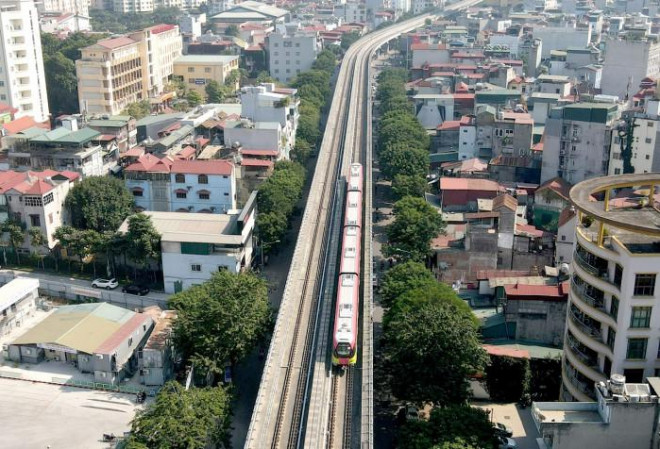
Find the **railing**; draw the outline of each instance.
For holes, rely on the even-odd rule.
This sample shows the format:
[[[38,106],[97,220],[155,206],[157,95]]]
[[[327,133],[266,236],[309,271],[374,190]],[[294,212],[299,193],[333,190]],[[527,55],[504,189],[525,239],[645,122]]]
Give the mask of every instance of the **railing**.
[[[603,343],[601,330],[593,328],[582,321],[572,309],[569,314],[571,319],[580,329],[580,330],[599,342]]]
[[[607,269],[598,268],[589,263],[585,257],[577,250],[574,253],[574,259],[578,264],[582,268],[586,271],[595,276],[601,278],[604,273],[607,274]]]
[[[582,300],[591,306],[607,314],[604,304],[604,298],[596,298],[591,295],[587,292],[585,287],[578,285],[572,278],[571,283],[574,294]]]
[[[573,354],[587,366],[591,368],[599,369],[597,361],[597,354],[589,355],[584,351],[580,348],[581,344],[575,337],[569,334],[567,338],[569,348]]]
[[[578,379],[576,374],[577,370],[569,366],[567,361],[564,366],[564,371],[566,375],[572,386],[573,386],[578,390],[589,397],[595,400],[594,388],[590,386],[585,382]]]

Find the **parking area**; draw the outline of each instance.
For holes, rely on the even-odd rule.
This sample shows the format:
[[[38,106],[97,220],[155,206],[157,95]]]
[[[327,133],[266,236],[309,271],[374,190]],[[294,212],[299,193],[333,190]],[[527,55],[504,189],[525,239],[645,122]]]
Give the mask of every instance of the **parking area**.
[[[531,413],[531,407],[521,408],[514,403],[508,404],[499,404],[493,403],[480,402],[471,404],[475,407],[489,411],[492,415],[492,422],[501,422],[513,430],[513,437],[517,444],[518,449],[539,449],[535,439],[539,437],[538,432],[534,424]]]
[[[107,443],[102,442],[103,433],[121,435],[130,429],[130,423],[138,409],[143,406],[135,404],[135,395],[104,392],[25,381],[0,378],[0,420],[3,429],[0,435],[0,447],[9,449],[20,448],[48,448],[52,449],[67,448],[103,448],[114,447]]]

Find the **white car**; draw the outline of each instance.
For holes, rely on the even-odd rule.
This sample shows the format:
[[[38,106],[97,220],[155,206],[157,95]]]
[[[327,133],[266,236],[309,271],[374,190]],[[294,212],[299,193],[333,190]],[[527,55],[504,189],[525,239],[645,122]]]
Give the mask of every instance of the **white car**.
[[[93,288],[101,288],[108,289],[108,290],[117,288],[119,284],[115,278],[107,279],[99,278],[94,280],[93,279],[92,284],[91,284]]]
[[[500,444],[499,448],[502,449],[517,449],[517,445],[516,441],[511,438],[507,437],[500,437]]]

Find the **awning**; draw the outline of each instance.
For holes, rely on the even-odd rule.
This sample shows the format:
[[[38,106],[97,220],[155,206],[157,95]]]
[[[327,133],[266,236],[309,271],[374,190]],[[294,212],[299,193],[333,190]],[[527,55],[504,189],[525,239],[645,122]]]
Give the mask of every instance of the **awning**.
[[[173,192],[177,194],[180,193],[186,193],[187,195],[188,191],[185,189],[177,189]]]
[[[200,190],[196,193],[201,194],[210,194],[210,191],[202,189],[203,190]]]

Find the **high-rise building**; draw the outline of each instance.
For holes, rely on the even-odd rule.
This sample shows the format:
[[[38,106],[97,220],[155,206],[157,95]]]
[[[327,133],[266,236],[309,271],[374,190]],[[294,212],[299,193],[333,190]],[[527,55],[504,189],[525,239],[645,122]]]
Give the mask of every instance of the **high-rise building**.
[[[76,14],[88,17],[89,15],[89,0],[43,0],[35,4],[40,13],[47,12],[55,12]]]
[[[302,32],[292,35],[286,35],[275,32],[267,36],[267,47],[269,58],[269,72],[271,76],[281,82],[288,82],[300,73],[309,70],[312,66],[318,54],[322,48],[321,42],[317,33],[306,33]]]
[[[38,13],[35,4],[32,0],[1,0],[0,5],[0,36],[1,40],[0,69],[0,102],[8,103],[17,110],[14,117],[32,116],[36,121],[41,122],[48,120],[49,114],[40,34]]]
[[[131,103],[155,97],[161,94],[173,73],[173,61],[181,55],[182,41],[177,25],[157,25],[122,37],[102,40],[81,50],[82,57],[76,61],[80,110],[84,113],[117,115]]]
[[[612,373],[622,373],[630,383],[640,383],[646,378],[660,373],[660,288],[658,284],[660,261],[660,216],[656,191],[660,184],[660,174],[634,174],[593,178],[575,185],[569,194],[577,214],[574,252],[571,265],[571,286],[568,299],[567,323],[564,346],[561,396],[563,400],[591,401],[595,399],[594,383],[607,380]]]
[[[655,35],[647,35],[643,32],[636,35],[630,29],[620,38],[605,40],[605,47],[601,85],[602,94],[616,95],[622,98],[633,95],[636,88],[645,77],[656,79],[660,76],[660,43]]]
[[[614,103],[576,103],[552,110],[546,122],[544,146],[542,160],[541,183],[558,176],[573,184],[592,177],[606,175],[608,171],[612,131],[617,125],[620,114],[619,105]]]

